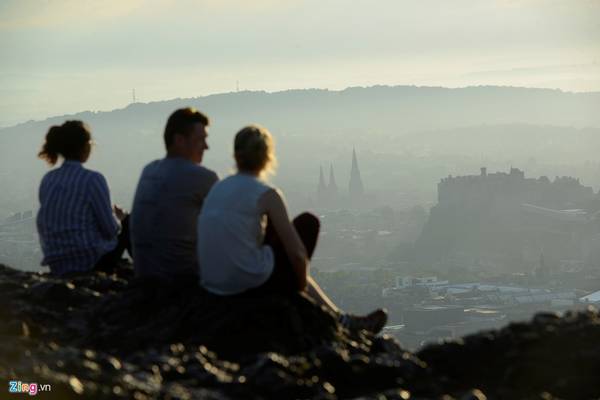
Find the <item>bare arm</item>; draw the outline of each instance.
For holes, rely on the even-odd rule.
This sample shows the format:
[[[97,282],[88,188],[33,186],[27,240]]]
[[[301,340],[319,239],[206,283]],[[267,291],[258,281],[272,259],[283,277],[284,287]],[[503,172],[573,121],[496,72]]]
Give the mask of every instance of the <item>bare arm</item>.
[[[295,228],[289,219],[286,206],[282,194],[278,191],[273,189],[264,193],[259,199],[258,204],[260,209],[267,214],[275,230],[281,241],[291,263],[298,280],[298,286],[299,290],[305,290],[307,283],[307,276],[309,263],[306,250]]]

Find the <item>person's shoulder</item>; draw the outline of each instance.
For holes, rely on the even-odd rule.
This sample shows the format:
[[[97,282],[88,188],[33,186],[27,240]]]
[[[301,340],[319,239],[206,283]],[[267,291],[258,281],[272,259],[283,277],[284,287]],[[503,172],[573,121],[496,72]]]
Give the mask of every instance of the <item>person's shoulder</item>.
[[[276,187],[270,186],[260,196],[258,200],[259,208],[264,211],[268,212],[273,211],[280,211],[286,209],[286,203],[282,192],[278,189]]]
[[[56,170],[58,169],[53,169],[45,173],[40,182],[40,189],[43,190],[46,186],[51,185],[52,185],[53,181],[56,180],[56,175],[57,177]]]
[[[229,183],[233,182],[237,179],[237,175],[233,174],[234,175],[229,175],[222,178],[219,183]]]
[[[162,160],[161,159],[158,159],[154,160],[145,165],[142,170],[142,173],[154,170],[155,169],[159,166]]]
[[[278,192],[280,193],[279,189],[272,184],[267,180],[263,178],[259,177],[250,177],[246,179],[251,179],[252,184],[257,186],[262,193],[271,192]]]
[[[190,172],[197,180],[201,180],[212,184],[220,180],[216,172],[212,170],[201,165],[190,163],[188,166]]]
[[[266,189],[275,191],[280,192],[280,189],[275,186],[270,182],[268,180],[262,179],[257,179],[262,186]]]
[[[60,174],[59,168],[52,168],[52,169],[46,172],[43,177],[42,180],[43,181],[51,180],[54,177]]]
[[[210,174],[214,174],[214,171],[213,171],[206,167],[202,165],[191,162],[186,162],[181,164],[183,167],[191,171],[196,174],[204,174],[202,175]]]
[[[265,185],[265,190],[261,196],[264,198],[269,199],[272,201],[282,201],[284,200],[284,196],[282,191],[276,187],[268,185]]]
[[[214,185],[213,188],[218,187],[222,189],[236,187],[240,186],[239,177],[235,174],[230,174],[232,175],[228,175],[221,178],[217,178],[217,180]]]
[[[143,167],[141,172],[140,175],[140,179],[146,179],[150,176],[151,176],[157,171],[160,166],[160,161],[162,160],[155,160],[150,162]]]
[[[83,172],[87,182],[92,183],[98,183],[102,185],[107,185],[107,181],[103,174],[98,171],[85,168],[84,167]]]

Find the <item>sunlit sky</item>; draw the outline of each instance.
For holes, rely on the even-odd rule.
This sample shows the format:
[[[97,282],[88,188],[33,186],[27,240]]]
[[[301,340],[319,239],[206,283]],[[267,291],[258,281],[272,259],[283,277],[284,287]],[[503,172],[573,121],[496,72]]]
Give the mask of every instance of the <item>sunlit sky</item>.
[[[240,90],[276,91],[294,88],[317,88],[342,89],[350,86],[407,85],[458,87],[474,85],[501,85],[554,88],[570,91],[600,91],[600,0],[303,0],[1,0],[0,8],[0,126],[86,110],[109,110],[123,107],[132,101],[132,88],[136,90],[138,101],[145,102],[235,91],[238,81]]]

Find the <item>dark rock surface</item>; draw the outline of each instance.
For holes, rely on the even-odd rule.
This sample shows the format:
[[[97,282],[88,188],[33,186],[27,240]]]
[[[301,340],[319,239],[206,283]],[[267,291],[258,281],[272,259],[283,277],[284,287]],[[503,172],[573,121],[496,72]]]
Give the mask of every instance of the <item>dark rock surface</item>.
[[[407,353],[392,338],[350,333],[340,327],[332,316],[301,295],[290,298],[216,298],[197,289],[194,282],[181,282],[169,288],[131,281],[126,273],[119,277],[101,274],[62,279],[0,267],[0,379],[52,384],[52,393],[38,393],[42,398],[159,399],[482,399],[581,399],[600,398],[600,315],[594,310],[564,315],[539,314],[530,322],[509,325],[501,330],[479,333],[457,341],[427,347],[416,354]]]

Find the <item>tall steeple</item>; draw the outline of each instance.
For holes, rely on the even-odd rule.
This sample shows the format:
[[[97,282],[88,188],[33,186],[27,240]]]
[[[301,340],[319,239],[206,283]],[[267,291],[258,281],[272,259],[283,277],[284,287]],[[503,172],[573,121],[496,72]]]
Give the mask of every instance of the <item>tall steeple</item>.
[[[333,168],[333,164],[331,163],[330,165],[329,182],[328,188],[330,193],[333,194],[337,194],[338,190],[338,188],[335,180]]]
[[[326,194],[327,188],[325,181],[323,170],[322,166],[320,166],[320,171],[319,182],[318,186],[317,191],[318,196],[322,196]]]
[[[351,198],[354,199],[361,197],[364,193],[364,189],[357,160],[355,149],[353,148],[352,164],[351,171],[351,175],[349,183],[349,193]]]

